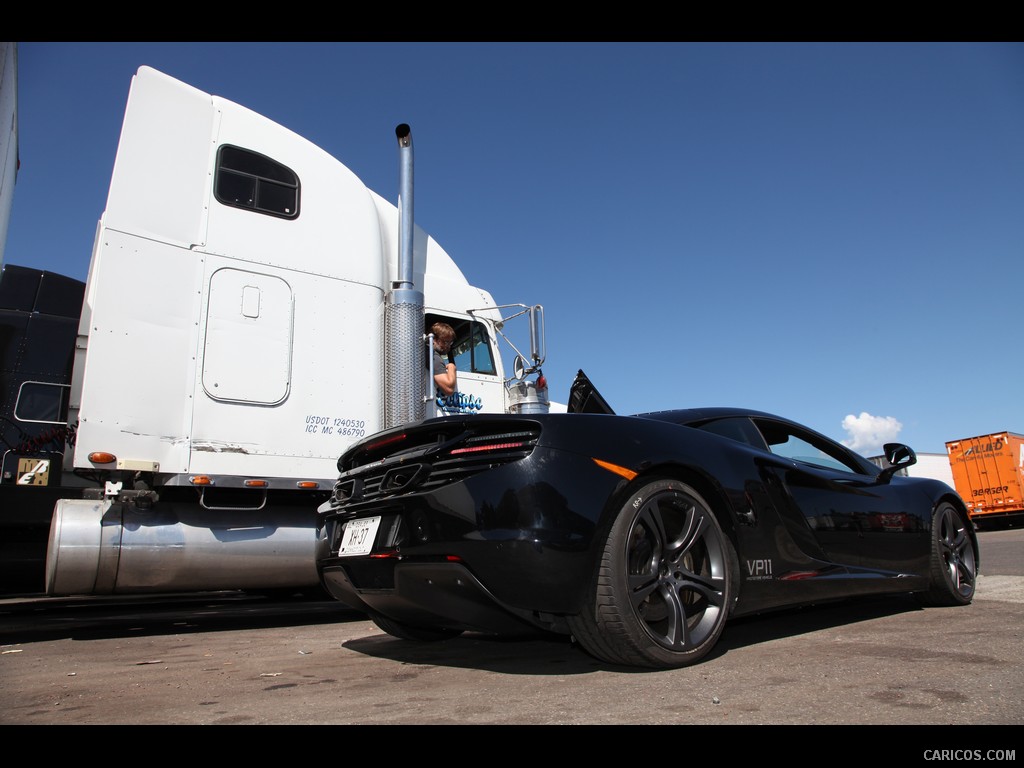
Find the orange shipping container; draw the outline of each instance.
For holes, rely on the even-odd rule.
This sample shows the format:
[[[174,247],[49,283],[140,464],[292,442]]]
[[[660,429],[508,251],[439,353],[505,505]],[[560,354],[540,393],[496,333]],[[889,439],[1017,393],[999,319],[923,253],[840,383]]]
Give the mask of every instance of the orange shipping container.
[[[971,517],[975,519],[997,515],[1005,515],[1024,512],[1024,435],[1010,432],[1001,432],[947,442],[946,446],[956,489],[966,503]]]

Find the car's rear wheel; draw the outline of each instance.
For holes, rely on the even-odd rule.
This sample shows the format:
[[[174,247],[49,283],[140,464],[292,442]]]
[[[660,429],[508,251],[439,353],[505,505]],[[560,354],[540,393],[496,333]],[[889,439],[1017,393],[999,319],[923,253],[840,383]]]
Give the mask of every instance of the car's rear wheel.
[[[583,647],[594,656],[612,663],[660,668],[682,667],[697,662],[711,650],[722,633],[731,606],[738,578],[734,549],[710,508],[695,490],[676,480],[662,479],[649,481],[629,496],[616,518],[607,537],[594,587],[582,614],[569,620],[571,631]]]
[[[383,616],[379,614],[371,614],[370,617],[374,624],[388,634],[399,639],[423,642],[431,642],[455,638],[463,633],[459,630],[443,628],[412,626]]]
[[[970,531],[970,522],[966,514],[953,505],[945,502],[936,507],[932,522],[930,561],[930,590],[918,594],[919,600],[928,605],[966,605],[973,600],[976,587],[978,556],[976,541]]]

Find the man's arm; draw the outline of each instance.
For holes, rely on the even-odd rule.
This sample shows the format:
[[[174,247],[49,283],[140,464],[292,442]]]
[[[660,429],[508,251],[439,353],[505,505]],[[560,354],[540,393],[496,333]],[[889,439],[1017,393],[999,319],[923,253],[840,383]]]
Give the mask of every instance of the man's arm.
[[[448,362],[443,373],[436,373],[434,379],[437,386],[445,395],[451,395],[456,391],[457,385],[456,363]]]

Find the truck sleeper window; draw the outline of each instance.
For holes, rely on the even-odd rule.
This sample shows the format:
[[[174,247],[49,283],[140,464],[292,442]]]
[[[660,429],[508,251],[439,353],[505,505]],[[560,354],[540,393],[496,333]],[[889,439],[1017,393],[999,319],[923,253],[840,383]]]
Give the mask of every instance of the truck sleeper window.
[[[237,147],[226,145],[219,149],[214,193],[217,200],[226,205],[243,208],[274,216],[292,219],[297,217],[299,212],[299,181],[297,175],[287,167],[263,155]]]

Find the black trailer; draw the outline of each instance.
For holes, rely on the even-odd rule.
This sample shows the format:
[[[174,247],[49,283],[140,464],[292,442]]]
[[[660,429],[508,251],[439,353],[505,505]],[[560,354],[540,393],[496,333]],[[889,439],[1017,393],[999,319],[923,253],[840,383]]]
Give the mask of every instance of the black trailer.
[[[51,517],[57,499],[68,494],[63,473],[65,448],[74,444],[75,425],[68,422],[73,362],[85,288],[84,282],[44,270],[6,264],[0,267],[0,449],[3,453],[0,474],[0,593],[27,593],[44,591],[46,553]]]

